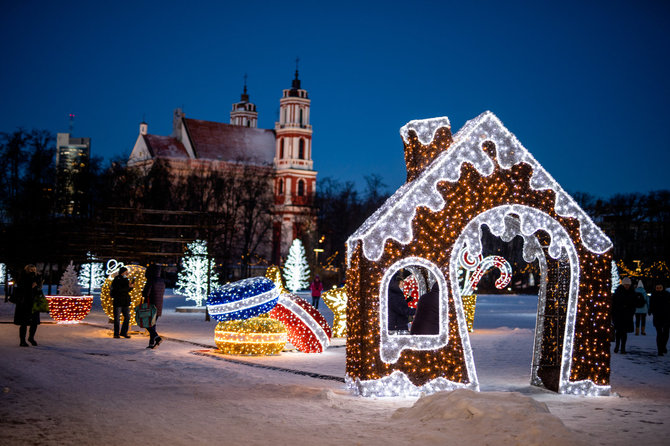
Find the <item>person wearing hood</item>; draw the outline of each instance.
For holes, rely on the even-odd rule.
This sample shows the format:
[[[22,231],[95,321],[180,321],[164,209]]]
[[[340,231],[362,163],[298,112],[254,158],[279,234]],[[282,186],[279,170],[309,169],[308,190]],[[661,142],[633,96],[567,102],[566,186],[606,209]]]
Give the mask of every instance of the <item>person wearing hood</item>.
[[[30,264],[25,266],[21,273],[16,287],[14,291],[14,301],[16,305],[14,316],[14,324],[19,326],[20,346],[25,347],[30,346],[26,341],[26,335],[28,332],[28,342],[34,346],[38,346],[35,337],[37,327],[40,323],[40,312],[33,310],[33,305],[35,298],[42,288],[42,280],[38,274],[35,265]]]
[[[612,301],[611,312],[612,322],[615,332],[615,344],[614,353],[617,353],[621,350],[622,355],[626,353],[627,332],[634,332],[633,316],[636,308],[636,293],[632,287],[632,282],[630,278],[625,277],[615,291],[612,297]]]
[[[310,284],[310,288],[312,300],[312,304],[315,309],[318,309],[319,304],[319,300],[323,291],[323,285],[318,275],[315,275],[314,281]]]
[[[110,293],[113,300],[114,318],[113,317],[114,327],[114,338],[131,338],[128,334],[130,315],[130,310],[131,300],[130,293],[132,289],[132,285],[127,277],[128,269],[125,267],[121,267],[118,272],[117,276],[112,280]],[[123,316],[123,322],[119,330],[120,316]]]
[[[156,321],[162,315],[162,311],[165,288],[165,282],[161,275],[161,266],[152,263],[146,270],[145,275],[147,280],[142,292],[142,295],[146,302],[155,306],[157,311],[156,316]],[[156,323],[152,326],[146,328],[150,336],[148,348],[152,349],[159,346],[163,339],[157,334]]]
[[[649,305],[649,298],[644,288],[643,284],[641,280],[639,280],[636,287],[635,292],[639,294],[636,299],[635,324],[635,335],[640,335],[638,334],[646,335],[645,329],[646,321],[646,316],[648,311]]]

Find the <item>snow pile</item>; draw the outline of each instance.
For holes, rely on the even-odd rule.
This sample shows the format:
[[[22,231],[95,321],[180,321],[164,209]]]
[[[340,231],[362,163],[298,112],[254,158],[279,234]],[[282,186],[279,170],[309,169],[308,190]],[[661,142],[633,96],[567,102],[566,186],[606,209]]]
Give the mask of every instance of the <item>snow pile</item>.
[[[493,444],[500,445],[584,445],[588,444],[567,428],[558,418],[551,414],[546,405],[516,392],[495,392],[481,393],[465,389],[461,389],[449,392],[441,392],[418,399],[412,407],[399,409],[392,415],[393,419],[405,424],[416,432],[416,438],[419,444],[437,444],[441,443],[453,445]]]

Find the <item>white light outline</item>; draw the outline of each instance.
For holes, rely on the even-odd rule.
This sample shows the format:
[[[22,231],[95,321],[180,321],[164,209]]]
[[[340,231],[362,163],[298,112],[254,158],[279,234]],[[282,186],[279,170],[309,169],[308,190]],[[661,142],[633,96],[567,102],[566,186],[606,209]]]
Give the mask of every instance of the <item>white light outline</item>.
[[[231,302],[220,304],[215,304],[213,305],[207,304],[207,308],[210,315],[214,316],[223,315],[240,311],[269,303],[278,298],[279,294],[279,289],[275,287],[270,290],[254,296]]]

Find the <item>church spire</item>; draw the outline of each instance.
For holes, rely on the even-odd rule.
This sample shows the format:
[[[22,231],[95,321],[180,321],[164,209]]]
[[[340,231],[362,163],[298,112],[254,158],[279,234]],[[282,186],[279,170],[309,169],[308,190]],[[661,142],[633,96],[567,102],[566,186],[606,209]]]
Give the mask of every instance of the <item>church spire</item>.
[[[247,92],[247,75],[245,72],[244,79],[244,83],[243,92],[241,96],[241,102],[248,102],[249,100],[249,96]]]
[[[299,78],[299,58],[300,57],[296,58],[296,65],[295,78],[292,83],[292,89],[294,90],[298,90],[301,88],[301,84]]]
[[[245,72],[243,92],[241,95],[240,102],[232,104],[232,110],[230,114],[230,123],[233,125],[255,128],[257,128],[257,113],[255,104],[249,102],[249,96],[247,90],[247,75]]]

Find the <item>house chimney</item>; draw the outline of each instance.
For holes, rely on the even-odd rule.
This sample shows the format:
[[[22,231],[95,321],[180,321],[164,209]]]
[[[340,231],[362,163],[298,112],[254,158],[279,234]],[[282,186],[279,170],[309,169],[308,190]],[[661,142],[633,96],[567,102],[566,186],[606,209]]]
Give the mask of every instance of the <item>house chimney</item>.
[[[421,120],[415,120],[411,121],[400,129],[400,133],[403,139],[407,174],[407,182],[413,181],[439,154],[447,149],[453,141],[451,131],[450,123],[447,117],[436,118]]]

